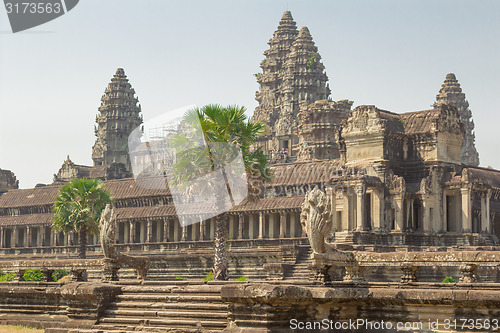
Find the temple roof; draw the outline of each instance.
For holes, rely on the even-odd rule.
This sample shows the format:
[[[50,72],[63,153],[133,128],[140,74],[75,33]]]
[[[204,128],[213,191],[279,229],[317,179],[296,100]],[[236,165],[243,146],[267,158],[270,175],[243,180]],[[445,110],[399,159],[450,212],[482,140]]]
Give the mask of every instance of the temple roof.
[[[433,132],[434,128],[435,121],[439,116],[439,109],[432,109],[426,110],[413,112],[409,112],[401,114],[401,120],[404,125],[405,133],[410,134],[424,133]]]
[[[466,168],[469,172],[470,177],[469,181],[481,181],[484,183],[489,185],[494,188],[500,188],[500,171],[492,169],[481,168],[473,167]]]
[[[144,180],[144,187],[140,187],[137,183],[134,178],[125,178],[127,179],[113,180],[106,181],[104,188],[109,190],[112,194],[113,199],[121,199],[147,197],[159,195],[168,195],[169,192],[164,184],[161,184],[161,179],[157,178],[153,178]],[[53,185],[39,188],[12,190],[0,195],[0,208],[36,206],[47,205],[52,205],[58,190],[63,185]]]
[[[332,177],[336,175],[336,171],[339,169],[340,161],[336,160],[324,160],[326,161],[299,162],[275,165],[272,170],[273,174],[273,177],[269,184],[270,186],[285,185],[294,185],[307,184],[324,183],[328,182]]]

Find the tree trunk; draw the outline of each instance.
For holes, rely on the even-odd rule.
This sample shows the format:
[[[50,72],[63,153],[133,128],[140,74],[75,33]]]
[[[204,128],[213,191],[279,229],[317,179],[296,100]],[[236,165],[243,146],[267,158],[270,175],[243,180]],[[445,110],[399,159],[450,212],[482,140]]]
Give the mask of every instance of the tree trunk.
[[[228,264],[226,246],[227,215],[224,213],[216,217],[215,243],[215,247],[214,272],[214,280],[228,280]]]
[[[86,226],[82,226],[79,231],[79,250],[78,257],[81,259],[86,259],[87,236],[87,230]]]

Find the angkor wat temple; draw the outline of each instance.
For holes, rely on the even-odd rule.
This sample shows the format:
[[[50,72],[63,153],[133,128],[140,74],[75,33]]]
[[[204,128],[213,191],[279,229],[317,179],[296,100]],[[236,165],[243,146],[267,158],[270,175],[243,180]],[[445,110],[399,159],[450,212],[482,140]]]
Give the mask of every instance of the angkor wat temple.
[[[306,190],[316,186],[327,189],[335,203],[335,221],[331,240],[359,243],[406,245],[410,240],[416,245],[465,245],[495,244],[500,232],[500,171],[479,167],[479,158],[474,143],[474,124],[468,102],[454,74],[448,74],[437,96],[432,109],[398,114],[369,105],[362,105],[352,109],[353,101],[332,101],[323,63],[307,27],[298,30],[290,12],[285,12],[272,38],[261,65],[263,73],[256,75],[261,88],[256,95],[259,103],[252,118],[268,124],[268,132],[257,142],[272,158],[274,179],[266,185],[265,193],[258,203],[244,203],[230,211],[229,233],[232,239],[299,239],[303,237],[299,220],[299,210]],[[102,96],[95,132],[97,138],[92,150],[93,166],[76,165],[68,158],[54,177],[54,184],[30,189],[17,189],[17,182],[12,172],[2,171],[0,203],[0,246],[7,255],[14,248],[35,248],[28,253],[47,252],[43,248],[76,245],[75,236],[54,235],[50,229],[53,198],[61,184],[74,177],[93,177],[105,180],[107,188],[112,191],[119,213],[119,229],[117,240],[120,244],[140,244],[213,240],[214,219],[183,227],[178,223],[168,190],[151,190],[140,188],[134,183],[127,148],[127,139],[132,130],[142,123],[141,108],[123,69],[119,68]],[[277,153],[287,151],[286,160]]]
[[[382,110],[373,105],[360,105],[353,108],[354,102],[348,100],[332,101],[325,68],[308,28],[298,29],[290,13],[286,10],[260,64],[263,73],[255,74],[261,89],[255,94],[258,104],[252,119],[264,122],[268,128],[255,144],[269,155],[272,165],[273,179],[266,183],[260,200],[243,202],[228,212],[230,278],[241,276],[262,281],[285,280],[299,285],[305,281],[318,281],[311,271],[311,247],[301,224],[302,207],[307,192],[317,187],[327,196],[333,225],[327,236],[328,242],[338,249],[363,252],[356,267],[345,264],[345,269],[329,273],[328,282],[344,278],[344,282],[359,281],[362,269],[366,278],[387,284],[369,294],[378,302],[369,311],[389,311],[387,298],[394,290],[391,283],[398,281],[403,269],[402,283],[421,281],[431,283],[462,271],[462,283],[476,282],[474,270],[481,273],[481,282],[499,282],[498,257],[494,251],[500,237],[500,171],[479,166],[479,155],[475,147],[474,124],[468,102],[455,75],[448,73],[436,97],[428,96],[431,109],[400,113]],[[63,184],[76,177],[101,178],[114,197],[117,217],[116,248],[125,253],[148,255],[151,261],[150,280],[194,279],[203,277],[212,268],[215,218],[205,219],[195,211],[185,217],[196,223],[181,223],[168,188],[139,186],[134,178],[128,148],[128,138],[131,132],[143,123],[142,111],[135,93],[123,69],[119,67],[102,96],[95,128],[96,141],[92,149],[93,166],[75,164],[68,156],[54,176],[53,184],[18,190],[18,182],[13,172],[0,169],[0,269],[14,260],[30,268],[31,260],[72,259],[77,257],[78,234],[54,233],[51,228],[54,197]],[[257,311],[253,304],[243,306],[248,295],[236,287],[223,300],[239,302],[240,307],[232,307],[232,326],[265,327],[278,324],[282,314],[274,314],[264,321],[250,321],[247,311]],[[213,317],[203,324],[223,329],[226,325],[227,307],[223,307],[218,285],[192,287],[213,304]],[[392,309],[392,314],[406,318],[404,314],[419,311],[407,306],[421,302],[422,292],[418,290]],[[294,313],[307,313],[300,307],[325,301],[327,292],[302,304],[301,297],[290,296]],[[126,286],[121,289],[126,307],[140,307],[126,298],[139,299],[140,287]],[[94,236],[89,243],[89,260],[102,256],[102,250]],[[413,265],[397,255],[417,251],[416,257],[429,253],[429,259],[415,259]],[[149,285],[145,298],[167,291],[158,285]],[[143,315],[125,308],[121,324],[126,326],[131,317]],[[103,276],[101,270],[88,266],[88,278],[93,281]],[[450,296],[448,291],[437,287],[435,305]],[[119,311],[106,319],[109,325],[118,325],[121,307],[115,304]],[[0,305],[7,308],[14,292],[0,289],[6,300]],[[120,278],[135,277],[134,269],[120,270]],[[206,317],[212,310],[206,304],[200,307]],[[466,252],[446,257],[448,249]],[[461,307],[461,300],[452,300],[452,307]],[[492,295],[498,300],[496,286],[491,285]],[[475,264],[477,258],[481,258],[484,268]],[[297,292],[284,288],[283,295]],[[481,294],[478,305],[489,296]],[[476,253],[483,250],[490,250],[481,257]],[[387,261],[384,256],[387,251],[392,258]],[[273,311],[269,306],[263,315]]]

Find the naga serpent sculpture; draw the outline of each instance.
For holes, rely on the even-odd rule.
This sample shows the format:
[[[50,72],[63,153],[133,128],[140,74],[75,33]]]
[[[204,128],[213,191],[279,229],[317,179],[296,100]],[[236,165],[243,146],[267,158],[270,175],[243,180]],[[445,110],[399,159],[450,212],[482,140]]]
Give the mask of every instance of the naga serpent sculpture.
[[[149,258],[143,257],[136,257],[123,254],[117,251],[115,246],[116,238],[116,216],[113,209],[109,203],[105,208],[101,215],[100,222],[100,238],[101,244],[105,258],[104,261],[104,280],[118,281],[118,277],[117,273],[120,268],[132,268],[136,270],[138,279],[145,279],[147,275],[150,266],[150,262]]]

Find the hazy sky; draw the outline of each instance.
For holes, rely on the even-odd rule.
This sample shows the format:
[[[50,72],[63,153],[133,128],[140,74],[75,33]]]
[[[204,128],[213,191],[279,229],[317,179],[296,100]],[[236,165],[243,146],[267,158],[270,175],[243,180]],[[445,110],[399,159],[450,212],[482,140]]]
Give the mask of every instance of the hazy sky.
[[[215,103],[245,105],[251,114],[257,103],[254,98],[258,85],[253,75],[260,71],[259,64],[282,15],[288,7],[299,27],[307,26],[310,30],[326,68],[334,100],[351,99],[355,105],[372,104],[389,111],[400,112],[429,109],[447,73],[455,72],[470,104],[476,126],[476,143],[482,166],[500,167],[500,110],[500,1],[431,0],[427,1],[254,1],[198,1],[82,0],[73,10],[56,20],[24,32],[11,34],[4,6],[0,11],[0,168],[14,171],[23,189],[39,183],[50,183],[68,154],[75,163],[92,165],[91,150],[95,138],[93,129],[100,99],[116,68],[123,67],[138,95],[145,120],[185,105]]]

